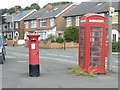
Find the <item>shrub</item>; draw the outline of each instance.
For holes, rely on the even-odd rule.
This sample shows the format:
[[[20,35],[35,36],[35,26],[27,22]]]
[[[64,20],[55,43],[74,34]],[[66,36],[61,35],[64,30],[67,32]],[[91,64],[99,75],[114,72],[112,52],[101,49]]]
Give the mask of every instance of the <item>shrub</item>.
[[[46,39],[47,40],[51,40],[51,42],[55,42],[56,40],[54,35],[51,34],[50,33]]]
[[[61,43],[65,42],[63,41],[65,40],[61,37],[56,37],[56,42]]]
[[[64,31],[64,37],[67,42],[72,42],[70,41],[78,42],[78,27],[74,26],[69,26],[71,27],[67,27]]]
[[[113,42],[112,45],[112,51],[115,52],[120,52],[120,42]]]

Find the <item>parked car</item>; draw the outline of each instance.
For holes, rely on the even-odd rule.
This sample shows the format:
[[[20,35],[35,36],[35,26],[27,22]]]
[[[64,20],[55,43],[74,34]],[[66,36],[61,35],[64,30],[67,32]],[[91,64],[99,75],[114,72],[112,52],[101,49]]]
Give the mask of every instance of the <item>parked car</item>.
[[[7,46],[7,43],[4,43],[3,40],[2,35],[0,35],[0,64],[4,64],[2,63],[4,62],[6,53],[5,46]]]

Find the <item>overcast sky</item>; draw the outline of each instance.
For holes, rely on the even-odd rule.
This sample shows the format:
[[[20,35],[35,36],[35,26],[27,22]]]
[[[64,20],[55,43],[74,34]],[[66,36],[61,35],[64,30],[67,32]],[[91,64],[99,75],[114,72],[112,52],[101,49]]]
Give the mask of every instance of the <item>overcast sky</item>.
[[[36,3],[40,5],[40,7],[42,7],[48,3],[50,3],[62,1],[68,1],[73,2],[80,3],[84,1],[90,1],[88,0],[2,0],[2,2],[0,4],[0,9],[13,7],[17,5],[19,5],[24,8],[24,7],[29,6],[33,3]]]

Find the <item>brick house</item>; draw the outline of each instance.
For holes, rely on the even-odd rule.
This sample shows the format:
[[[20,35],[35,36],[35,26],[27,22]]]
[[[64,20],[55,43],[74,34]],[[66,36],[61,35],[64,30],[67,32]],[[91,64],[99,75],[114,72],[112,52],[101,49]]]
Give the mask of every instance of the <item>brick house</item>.
[[[66,27],[71,26],[79,26],[79,18],[83,15],[90,13],[96,13],[106,17],[107,18],[108,18],[109,8],[109,2],[83,2],[80,4],[74,9],[63,17],[66,19]],[[118,11],[119,13],[118,6],[118,2],[113,2],[112,4],[115,9],[115,16],[111,18],[113,18],[112,23],[112,41],[114,41],[118,42],[118,38],[120,37],[120,29],[118,27]]]
[[[6,19],[4,24],[3,25],[3,35],[5,40],[15,40],[13,41],[24,39],[24,19],[27,18],[27,17],[37,11],[34,9],[32,10],[20,11],[20,9],[16,9],[16,13],[10,14],[12,15],[5,16],[5,20]]]
[[[53,7],[51,3],[48,3],[45,7],[40,9],[40,10],[26,18],[24,21],[25,25],[25,32],[24,39],[27,39],[27,34],[30,33],[37,33],[41,35],[39,39],[39,40],[44,39],[46,39],[48,35],[52,34],[58,36],[63,36],[63,32],[66,26],[65,25],[65,19],[62,17],[66,14],[72,10],[76,7],[76,5],[71,3],[70,4],[66,4],[54,6]]]

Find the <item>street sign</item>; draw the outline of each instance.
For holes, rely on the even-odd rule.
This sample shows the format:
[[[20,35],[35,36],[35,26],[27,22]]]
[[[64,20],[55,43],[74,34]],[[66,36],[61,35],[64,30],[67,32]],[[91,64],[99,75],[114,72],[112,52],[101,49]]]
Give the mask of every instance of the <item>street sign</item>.
[[[114,16],[115,12],[115,9],[112,7],[110,7],[109,15],[112,16]]]

